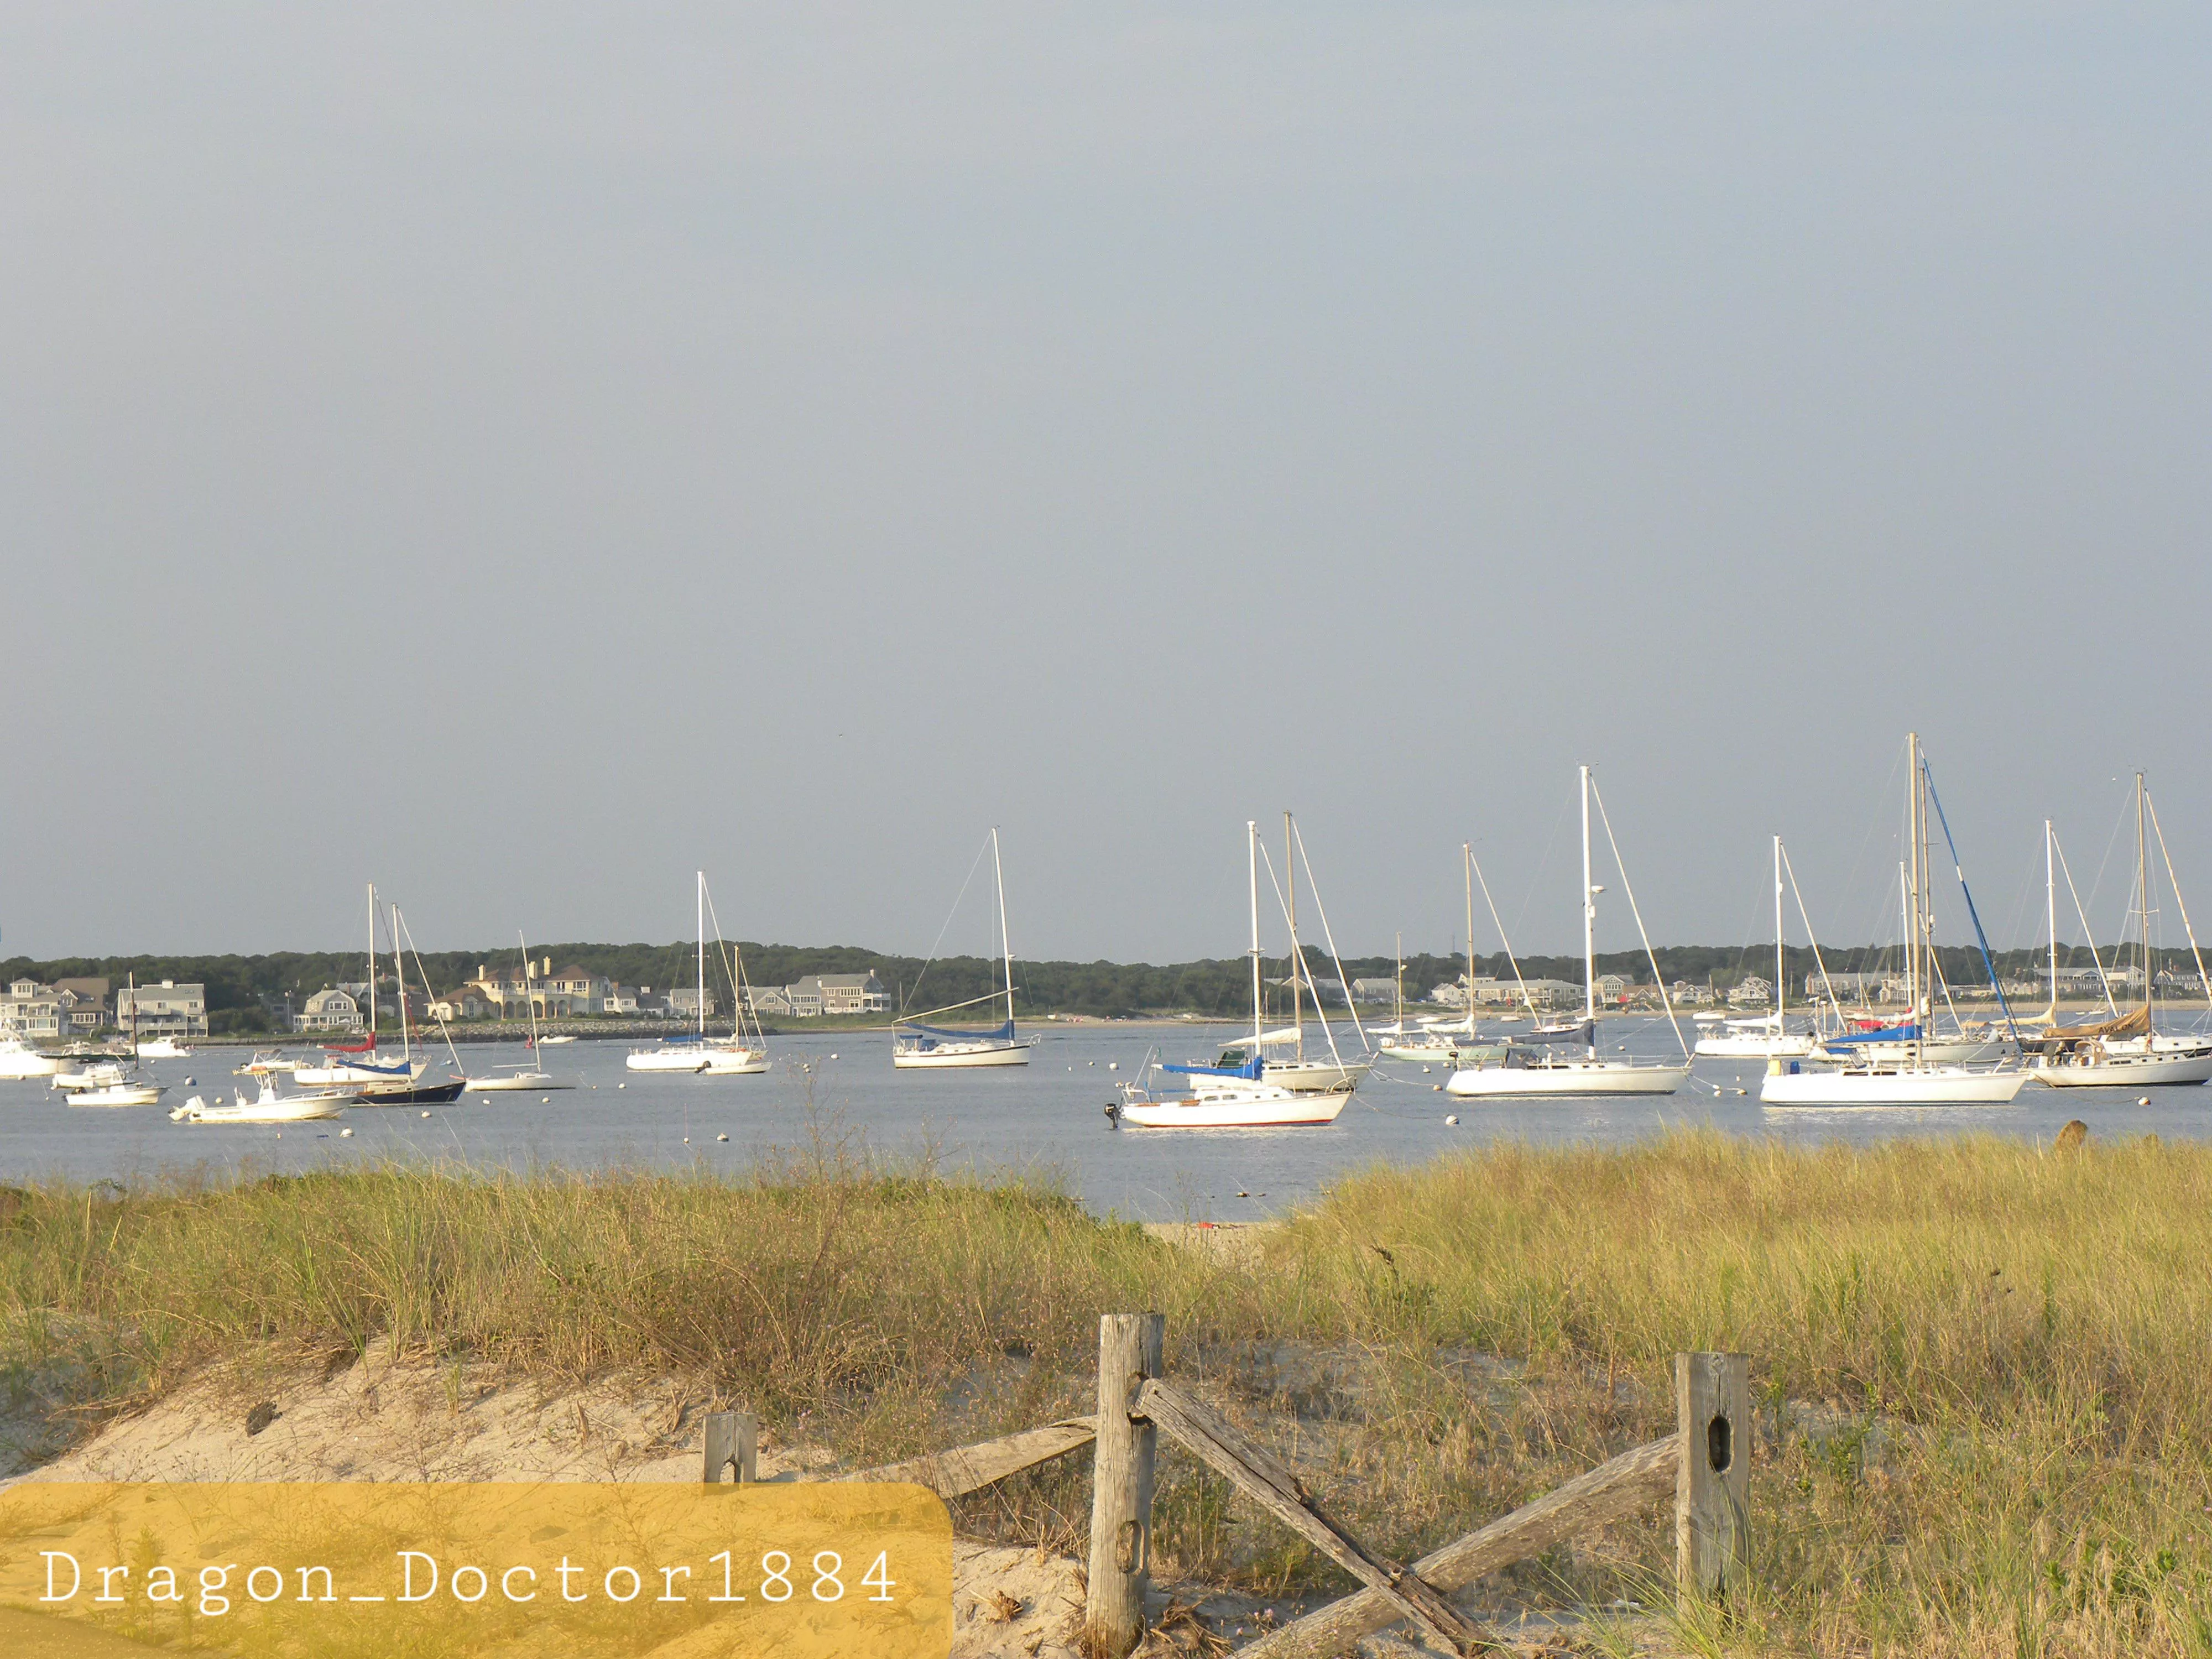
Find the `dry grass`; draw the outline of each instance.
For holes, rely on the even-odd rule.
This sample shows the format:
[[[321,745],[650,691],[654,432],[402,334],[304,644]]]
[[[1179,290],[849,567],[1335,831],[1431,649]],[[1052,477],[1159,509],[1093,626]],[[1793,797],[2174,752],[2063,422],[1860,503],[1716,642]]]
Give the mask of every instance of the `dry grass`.
[[[1046,1185],[945,1180],[820,1148],[744,1182],[632,1174],[487,1179],[413,1168],[158,1193],[42,1188],[0,1207],[0,1296],[19,1382],[64,1370],[82,1397],[118,1403],[255,1346],[360,1345],[375,1334],[558,1378],[638,1364],[708,1373],[782,1426],[865,1462],[1016,1427],[1083,1404],[1099,1312],[1150,1305],[1169,1314],[1170,1365],[1267,1435],[1379,1547],[1413,1554],[1669,1425],[1667,1356],[1689,1347],[1752,1352],[1762,1431],[1753,1468],[1761,1589],[1737,1626],[1679,1634],[1712,1650],[2043,1655],[2212,1653],[2212,1267],[2203,1245],[2212,1150],[2144,1140],[2058,1158],[1990,1139],[1810,1152],[1690,1133],[1626,1152],[1494,1148],[1419,1170],[1360,1175],[1232,1262],[1178,1249],[1091,1216]],[[1270,1595],[1328,1588],[1334,1579],[1202,1472],[1171,1460],[1158,1513],[1163,1560]],[[1523,1566],[1498,1595],[1586,1606],[1650,1595],[1667,1565],[1656,1525]],[[963,1523],[1005,1537],[1066,1540],[1087,1508],[1080,1468],[1042,1470],[968,1504]]]

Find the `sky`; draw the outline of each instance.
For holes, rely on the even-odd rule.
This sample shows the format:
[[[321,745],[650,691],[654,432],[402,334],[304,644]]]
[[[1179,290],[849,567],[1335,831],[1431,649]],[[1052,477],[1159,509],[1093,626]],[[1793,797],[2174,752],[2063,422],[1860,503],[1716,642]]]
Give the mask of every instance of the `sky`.
[[[2147,769],[2183,885],[2212,921],[2212,784],[2203,745],[2212,417],[2212,11],[2186,4],[1303,3],[228,7],[6,3],[0,43],[0,955],[300,949],[350,944],[375,879],[425,948],[689,937],[698,867],[729,933],[772,942],[980,949],[990,922],[962,878],[998,823],[1017,955],[1163,961],[1236,954],[1246,935],[1244,823],[1294,810],[1343,950],[1453,949],[1463,931],[1460,843],[1471,838],[1518,948],[1576,948],[1576,765],[1595,766],[1647,927],[1660,943],[1771,939],[1770,836],[1783,835],[1824,939],[1893,933],[1905,731],[1919,729],[1996,944],[2039,939],[2046,817],[2109,938],[2124,906],[2127,781]],[[1600,948],[1635,943],[1617,886],[1600,901]]]

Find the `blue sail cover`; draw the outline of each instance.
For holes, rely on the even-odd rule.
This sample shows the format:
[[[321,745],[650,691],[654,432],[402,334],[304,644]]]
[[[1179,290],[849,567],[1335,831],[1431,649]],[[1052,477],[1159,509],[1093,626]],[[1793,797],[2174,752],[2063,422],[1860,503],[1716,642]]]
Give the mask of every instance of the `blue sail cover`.
[[[1015,1036],[1015,1023],[1010,1018],[994,1028],[963,1030],[936,1028],[910,1021],[897,1023],[896,1030],[902,1035],[917,1033],[927,1040],[921,1047],[934,1047],[937,1041],[964,1042],[1012,1042]]]
[[[1921,1034],[1917,1022],[1869,1030],[1847,1032],[1828,1040],[1827,1047],[1834,1048],[1859,1043],[1901,1042],[1918,1040]]]
[[[1264,1059],[1256,1054],[1240,1066],[1230,1066],[1193,1064],[1167,1064],[1161,1068],[1167,1072],[1187,1075],[1233,1078],[1248,1081],[1257,1081],[1261,1079],[1265,1067]]]

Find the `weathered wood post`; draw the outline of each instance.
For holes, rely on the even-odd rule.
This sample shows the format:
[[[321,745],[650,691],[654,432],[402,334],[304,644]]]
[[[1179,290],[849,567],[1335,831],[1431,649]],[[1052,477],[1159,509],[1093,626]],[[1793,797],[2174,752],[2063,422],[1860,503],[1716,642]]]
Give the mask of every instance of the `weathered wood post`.
[[[704,1420],[704,1464],[702,1480],[707,1484],[720,1484],[728,1474],[737,1483],[757,1483],[758,1419],[754,1413],[733,1411],[708,1413]]]
[[[1131,1417],[1135,1395],[1144,1381],[1158,1375],[1163,1367],[1164,1317],[1159,1313],[1106,1315],[1101,1317],[1094,1486],[1084,1641],[1090,1659],[1125,1659],[1144,1635],[1157,1434],[1152,1423]]]
[[[1749,1565],[1748,1477],[1752,1445],[1748,1357],[1743,1354],[1698,1352],[1674,1356],[1679,1455],[1676,1490],[1677,1592],[1685,1606],[1699,1600],[1732,1595],[1744,1583]]]

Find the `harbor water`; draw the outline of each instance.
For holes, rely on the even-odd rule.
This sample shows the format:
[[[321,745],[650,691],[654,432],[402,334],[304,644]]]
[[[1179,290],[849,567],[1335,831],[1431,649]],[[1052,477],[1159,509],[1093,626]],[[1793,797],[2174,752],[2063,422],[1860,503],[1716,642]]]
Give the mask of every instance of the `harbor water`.
[[[633,1167],[744,1173],[766,1159],[806,1156],[817,1146],[933,1160],[940,1169],[1037,1174],[1058,1183],[1097,1212],[1145,1220],[1250,1221],[1295,1206],[1344,1174],[1376,1164],[1410,1165],[1496,1139],[1619,1146],[1684,1125],[1802,1144],[1984,1132],[2048,1143],[2069,1119],[2082,1118],[2098,1139],[2149,1133],[2191,1139],[2212,1133],[2212,1087],[2130,1090],[2054,1090],[2032,1083],[2009,1107],[1771,1110],[1758,1101],[1764,1061],[1699,1060],[1689,1085],[1673,1097],[1474,1103],[1440,1093],[1444,1070],[1382,1061],[1332,1127],[1279,1131],[1114,1129],[1102,1109],[1157,1046],[1166,1060],[1209,1059],[1236,1029],[1192,1024],[1045,1024],[1027,1067],[895,1072],[886,1031],[849,1031],[772,1038],[775,1066],[764,1076],[712,1078],[629,1073],[624,1042],[586,1041],[544,1050],[540,1066],[579,1085],[554,1092],[474,1094],[447,1108],[349,1108],[338,1121],[220,1128],[171,1122],[167,1111],[194,1092],[227,1101],[250,1050],[208,1046],[190,1058],[148,1063],[168,1091],[158,1108],[72,1109],[45,1082],[0,1082],[0,1177],[10,1182],[230,1178],[236,1174],[374,1166],[397,1160],[518,1171]],[[1653,1059],[1680,1056],[1666,1022],[1620,1018],[1600,1024],[1605,1050]],[[527,1057],[520,1045],[462,1045],[464,1068],[481,1073]],[[428,1076],[447,1072],[442,1049]]]

